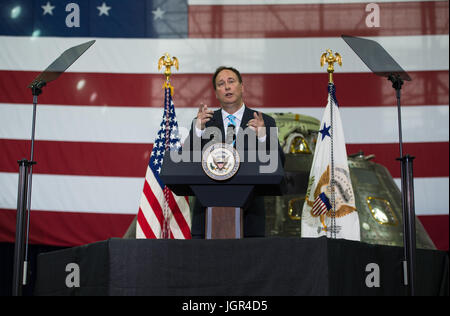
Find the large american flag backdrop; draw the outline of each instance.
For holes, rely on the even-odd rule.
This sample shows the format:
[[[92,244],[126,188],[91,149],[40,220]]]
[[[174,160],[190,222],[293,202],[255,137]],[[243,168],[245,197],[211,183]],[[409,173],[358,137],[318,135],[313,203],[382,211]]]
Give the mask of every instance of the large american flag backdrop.
[[[341,38],[341,34],[365,37],[378,41],[414,79],[404,84],[402,91],[402,108],[404,152],[416,157],[414,163],[416,213],[439,248],[448,250],[449,200],[449,1],[433,1],[293,0],[153,0],[1,0],[0,5],[0,241],[14,241],[18,183],[18,159],[29,158],[32,115],[32,97],[27,85],[67,48],[94,38],[97,42],[57,80],[46,86],[38,100],[32,199],[30,243],[72,246],[123,235],[137,212],[152,144],[158,131],[164,103],[163,76],[157,69],[157,61],[166,51],[180,60],[180,70],[173,75],[174,97],[180,129],[185,136],[201,100],[213,108],[218,106],[211,84],[212,72],[220,65],[231,65],[242,71],[247,105],[266,112],[292,112],[322,118],[327,91],[327,73],[319,64],[320,55],[329,47],[343,56],[343,66],[336,69],[335,83],[339,93],[340,107],[349,154],[362,150],[367,154],[376,154],[374,161],[385,165],[399,184],[400,175],[396,102],[394,90],[386,79],[373,75]]]

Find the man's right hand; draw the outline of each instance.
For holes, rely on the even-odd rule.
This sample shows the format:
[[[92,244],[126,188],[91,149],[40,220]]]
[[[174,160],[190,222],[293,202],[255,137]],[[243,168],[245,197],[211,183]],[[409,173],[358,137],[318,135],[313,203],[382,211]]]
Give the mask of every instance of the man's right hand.
[[[200,103],[200,104],[196,119],[196,127],[201,130],[204,130],[206,122],[210,121],[210,120],[213,116],[213,111],[208,109],[208,107],[206,104],[202,103]]]

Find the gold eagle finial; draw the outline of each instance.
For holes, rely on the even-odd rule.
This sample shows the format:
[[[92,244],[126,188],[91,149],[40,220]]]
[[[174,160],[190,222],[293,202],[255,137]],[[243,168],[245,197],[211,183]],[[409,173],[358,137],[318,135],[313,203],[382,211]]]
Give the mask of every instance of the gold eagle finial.
[[[158,70],[161,70],[162,67],[165,67],[164,74],[166,78],[164,85],[165,88],[169,88],[169,86],[172,90],[172,95],[173,93],[173,88],[170,84],[170,76],[172,75],[171,71],[171,67],[174,66],[178,71],[179,67],[179,62],[176,56],[171,57],[169,54],[170,53],[166,53],[159,59],[158,64]]]
[[[333,54],[331,49],[326,49],[328,50],[324,53],[323,53],[320,59],[320,64],[322,68],[326,62],[328,65],[327,71],[329,74],[329,83],[333,83],[333,75],[332,77],[334,70],[334,63],[337,62],[341,67],[342,65],[342,58],[340,54],[336,52],[333,56]]]

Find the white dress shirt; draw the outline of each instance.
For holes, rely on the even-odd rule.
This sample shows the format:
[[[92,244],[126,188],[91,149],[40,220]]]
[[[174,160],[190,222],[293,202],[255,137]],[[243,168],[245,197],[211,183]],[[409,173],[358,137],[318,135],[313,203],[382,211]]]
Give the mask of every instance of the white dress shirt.
[[[239,127],[241,126],[242,119],[245,109],[245,104],[243,104],[239,110],[232,114],[232,115],[236,118],[234,119],[236,124],[235,128],[236,134],[236,136],[239,131]],[[231,114],[227,112],[223,109],[221,109],[223,121],[223,124],[225,133],[226,133],[227,127],[230,123],[228,118],[226,117]],[[199,130],[195,125],[195,129],[197,137],[202,137],[204,130]],[[262,137],[258,137],[258,141],[263,143],[266,139],[266,135]]]

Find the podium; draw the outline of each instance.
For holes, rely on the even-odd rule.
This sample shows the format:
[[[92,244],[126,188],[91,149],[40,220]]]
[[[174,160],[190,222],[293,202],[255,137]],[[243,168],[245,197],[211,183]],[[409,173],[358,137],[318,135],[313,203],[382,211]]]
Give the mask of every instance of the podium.
[[[239,239],[243,237],[243,223],[242,219],[244,210],[251,202],[255,196],[282,195],[282,183],[284,172],[279,154],[278,153],[275,171],[268,173],[260,172],[268,165],[258,160],[252,162],[247,159],[241,162],[237,173],[230,179],[221,181],[215,180],[206,175],[200,162],[184,161],[174,162],[169,151],[164,154],[164,161],[160,175],[162,181],[178,196],[196,196],[202,206],[206,208],[205,239]],[[244,152],[244,157],[248,157],[248,153]]]

